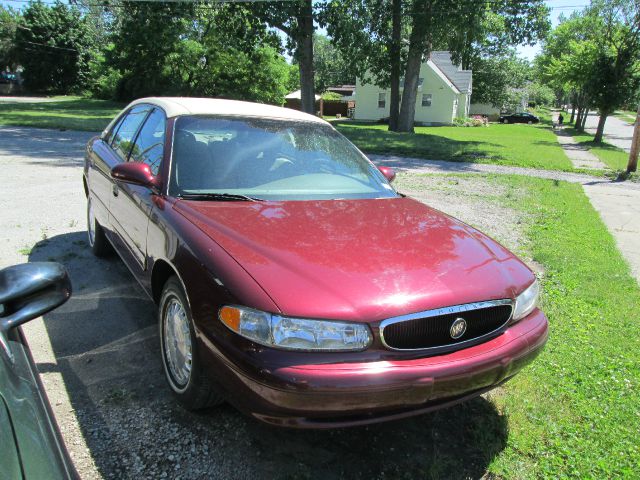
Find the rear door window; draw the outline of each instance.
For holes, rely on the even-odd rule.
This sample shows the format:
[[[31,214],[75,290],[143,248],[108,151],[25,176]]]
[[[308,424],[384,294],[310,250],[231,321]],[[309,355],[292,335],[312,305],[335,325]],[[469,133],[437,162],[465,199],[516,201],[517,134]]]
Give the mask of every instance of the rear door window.
[[[148,105],[140,105],[131,109],[126,115],[120,123],[116,132],[111,142],[111,145],[116,154],[125,162],[128,157],[136,134],[140,126],[145,119],[152,107]]]
[[[166,119],[164,113],[160,109],[154,109],[147,119],[140,131],[131,151],[130,160],[133,161],[146,163],[150,168],[153,174],[157,176],[163,156],[164,147]]]

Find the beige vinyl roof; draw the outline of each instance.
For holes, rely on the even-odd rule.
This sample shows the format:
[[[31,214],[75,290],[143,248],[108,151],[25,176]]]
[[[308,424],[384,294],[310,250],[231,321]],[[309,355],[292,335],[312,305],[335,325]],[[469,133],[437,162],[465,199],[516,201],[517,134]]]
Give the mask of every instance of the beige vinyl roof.
[[[295,110],[271,105],[241,101],[222,99],[187,97],[147,97],[135,100],[125,107],[124,111],[138,104],[151,104],[160,107],[169,118],[185,115],[206,115],[245,116],[279,119],[297,120],[328,124],[324,119]],[[119,113],[102,132],[102,136],[106,135],[120,115]]]

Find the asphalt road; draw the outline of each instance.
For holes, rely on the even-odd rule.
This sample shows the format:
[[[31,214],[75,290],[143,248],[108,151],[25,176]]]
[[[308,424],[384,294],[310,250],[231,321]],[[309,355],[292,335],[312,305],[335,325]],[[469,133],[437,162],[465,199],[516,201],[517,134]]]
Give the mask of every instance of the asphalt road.
[[[491,461],[507,445],[506,417],[484,396],[448,410],[403,421],[369,427],[335,431],[290,431],[263,426],[226,405],[197,414],[186,412],[176,405],[165,385],[160,360],[154,307],[117,256],[106,260],[94,258],[86,244],[85,201],[81,182],[83,149],[89,133],[0,126],[0,168],[2,183],[0,202],[0,227],[3,232],[0,267],[27,261],[54,260],[62,262],[70,273],[74,290],[72,299],[59,309],[25,325],[25,331],[66,444],[83,479],[110,478],[312,479],[367,478],[480,478]],[[501,238],[496,224],[511,236],[520,229],[518,214],[485,205],[474,193],[483,187],[481,178],[459,183],[469,191],[469,199],[447,197],[436,189],[428,194],[428,202],[476,224],[487,216],[486,231]],[[496,219],[481,213],[495,211]]]
[[[606,119],[604,133],[605,141],[611,144],[623,149],[629,153],[634,129],[633,123],[627,122],[612,115]],[[599,117],[597,113],[591,112],[587,119],[585,126],[586,131],[592,134],[596,133]]]

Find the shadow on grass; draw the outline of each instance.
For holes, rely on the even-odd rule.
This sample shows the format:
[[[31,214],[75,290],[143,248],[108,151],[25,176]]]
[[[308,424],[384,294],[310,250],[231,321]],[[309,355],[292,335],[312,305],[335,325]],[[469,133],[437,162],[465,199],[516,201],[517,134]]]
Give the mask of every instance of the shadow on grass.
[[[56,362],[38,365],[41,371],[60,372],[70,399],[81,433],[98,470],[106,478],[159,478],[163,472],[183,478],[363,479],[384,478],[481,478],[493,460],[505,447],[508,435],[506,418],[497,411],[492,403],[481,397],[445,410],[405,420],[374,426],[328,431],[305,431],[278,429],[260,424],[225,405],[196,414],[184,411],[173,400],[165,383],[160,357],[154,306],[118,258],[97,259],[89,252],[84,231],[56,236],[40,242],[32,250],[29,261],[54,260],[63,262],[70,273],[74,289],[73,297],[58,310],[45,315],[44,321]],[[67,446],[75,445],[78,439],[66,437]]]
[[[1,102],[2,108],[0,112],[0,124],[30,126],[44,128],[51,128],[90,131],[101,131],[117,113],[123,108],[123,104],[109,101],[89,99],[70,100],[53,101],[47,102],[22,103]]]
[[[364,128],[350,127],[348,123],[333,123],[339,131],[362,150],[371,153],[390,154],[411,157],[458,162],[475,162],[479,159],[491,157],[497,160],[503,159],[502,155],[496,155],[496,151],[489,151],[489,147],[500,147],[493,143],[470,140],[456,140],[435,134],[422,132],[414,134],[410,133],[391,132],[381,128]]]

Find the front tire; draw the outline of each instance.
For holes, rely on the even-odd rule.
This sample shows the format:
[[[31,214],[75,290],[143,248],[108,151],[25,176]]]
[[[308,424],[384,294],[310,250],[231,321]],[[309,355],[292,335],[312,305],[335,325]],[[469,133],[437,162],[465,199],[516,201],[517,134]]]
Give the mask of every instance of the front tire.
[[[508,124],[509,123],[508,119],[503,119],[503,124]]]
[[[95,217],[90,197],[87,200],[87,233],[89,245],[94,255],[98,257],[107,257],[111,252],[111,247],[102,228]]]
[[[181,284],[174,275],[165,283],[159,305],[159,326],[162,360],[166,379],[174,395],[184,408],[188,410],[196,410],[222,403],[223,398],[203,371],[200,362],[197,350],[197,345],[190,307]]]

